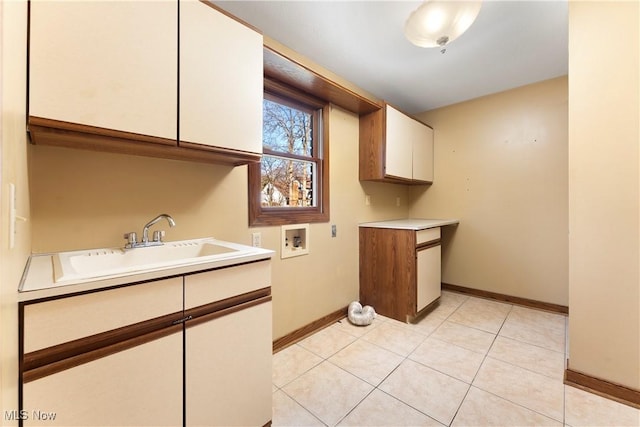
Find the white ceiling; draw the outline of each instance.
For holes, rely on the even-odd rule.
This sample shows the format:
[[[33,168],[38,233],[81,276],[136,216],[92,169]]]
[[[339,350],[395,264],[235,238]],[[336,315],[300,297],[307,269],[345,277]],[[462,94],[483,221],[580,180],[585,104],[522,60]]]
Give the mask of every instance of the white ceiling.
[[[438,48],[427,49],[414,46],[404,38],[403,28],[406,18],[420,5],[419,1],[212,1],[217,5],[261,30],[264,34],[298,52],[370,93],[412,114],[567,74],[568,54],[567,23],[568,5],[566,0],[505,1],[501,0],[484,1],[477,19],[468,31],[448,45],[446,53],[441,54]]]

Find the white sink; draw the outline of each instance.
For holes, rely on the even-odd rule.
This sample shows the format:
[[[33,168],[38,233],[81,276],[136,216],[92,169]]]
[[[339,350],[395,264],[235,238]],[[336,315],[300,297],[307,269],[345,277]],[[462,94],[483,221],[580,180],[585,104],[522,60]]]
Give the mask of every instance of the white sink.
[[[167,242],[163,245],[131,249],[113,248],[94,249],[53,254],[54,280],[56,284],[66,282],[125,275],[145,271],[153,271],[208,262],[221,259],[231,258],[248,254],[255,248],[217,240],[212,238]]]

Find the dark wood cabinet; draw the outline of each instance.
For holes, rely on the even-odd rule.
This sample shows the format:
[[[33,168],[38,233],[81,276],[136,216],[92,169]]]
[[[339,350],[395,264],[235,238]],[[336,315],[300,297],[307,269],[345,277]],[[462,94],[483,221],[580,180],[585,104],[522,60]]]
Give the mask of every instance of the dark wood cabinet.
[[[360,256],[360,300],[363,305],[370,305],[380,314],[404,322],[411,321],[429,309],[440,297],[441,258],[440,253],[440,227],[419,230],[367,227],[360,227],[359,234]]]

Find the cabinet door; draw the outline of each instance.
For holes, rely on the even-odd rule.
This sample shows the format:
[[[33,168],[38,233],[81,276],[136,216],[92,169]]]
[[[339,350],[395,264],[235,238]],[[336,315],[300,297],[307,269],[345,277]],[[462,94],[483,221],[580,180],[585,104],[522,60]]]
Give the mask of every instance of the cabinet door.
[[[270,301],[192,326],[187,322],[185,355],[186,367],[185,390],[186,425],[231,426],[264,426],[272,419],[272,338],[271,317],[272,305]]]
[[[30,5],[30,37],[29,114],[33,116],[171,139],[177,139],[177,3],[168,1],[32,1]]]
[[[412,124],[413,120],[391,106],[386,105],[386,122],[385,145],[386,152],[385,159],[385,175],[412,180],[412,149],[414,136],[412,134]]]
[[[177,333],[39,379],[23,384],[23,408],[26,418],[23,425],[70,426],[176,426],[182,424],[182,334]]]
[[[180,276],[136,285],[101,291],[32,304],[24,305],[24,352],[27,353],[112,330],[166,315],[181,312],[183,307],[183,281]]]
[[[438,245],[419,250],[417,252],[417,297],[416,312],[418,312],[440,297],[441,293],[441,247],[438,243]]]
[[[434,178],[433,167],[433,130],[429,127],[415,120],[412,126],[414,130],[413,155],[413,180],[419,181],[432,182]]]
[[[255,153],[262,153],[263,46],[262,35],[206,4],[196,0],[180,0],[180,143],[193,143]]]

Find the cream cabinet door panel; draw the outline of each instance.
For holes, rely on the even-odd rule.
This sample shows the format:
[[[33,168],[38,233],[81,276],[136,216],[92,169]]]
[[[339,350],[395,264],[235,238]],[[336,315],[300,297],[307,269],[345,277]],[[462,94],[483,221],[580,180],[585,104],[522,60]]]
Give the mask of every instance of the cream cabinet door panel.
[[[197,0],[180,0],[180,7],[180,141],[258,153],[262,153],[263,48],[263,39],[261,34]]]
[[[31,1],[30,6],[30,78],[29,115],[172,139],[177,138],[177,3],[169,1]]]
[[[271,318],[272,302],[266,302],[192,327],[186,326],[186,425],[191,426],[250,426],[263,426],[272,419],[272,335]]]
[[[434,178],[433,167],[433,130],[429,127],[414,120],[413,127],[415,136],[413,146],[413,180],[432,182]]]
[[[177,426],[182,424],[183,409],[182,402],[182,334],[177,333],[34,381],[23,384],[23,408],[28,417],[24,425],[69,426]],[[39,419],[38,414],[54,414],[55,418]]]
[[[419,250],[417,253],[417,311],[421,310],[441,296],[441,246],[437,245],[427,249]]]
[[[182,311],[183,287],[183,278],[177,277],[142,284],[59,299],[24,306],[24,349],[26,353],[147,320]]]
[[[391,106],[386,105],[386,164],[385,175],[388,175],[401,178],[412,179],[412,141],[413,137],[411,133],[411,119]]]

